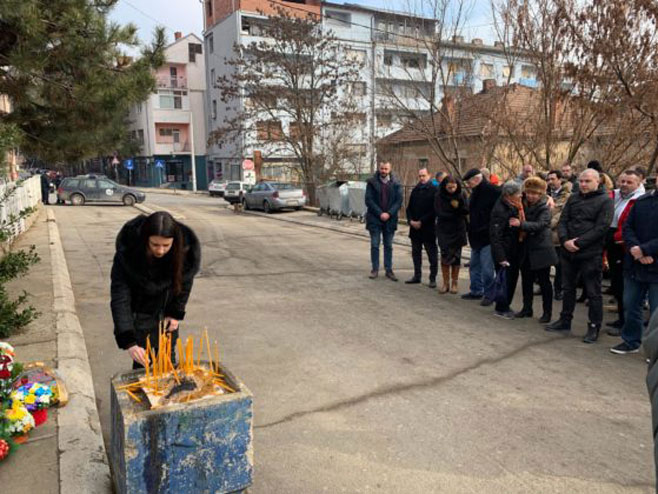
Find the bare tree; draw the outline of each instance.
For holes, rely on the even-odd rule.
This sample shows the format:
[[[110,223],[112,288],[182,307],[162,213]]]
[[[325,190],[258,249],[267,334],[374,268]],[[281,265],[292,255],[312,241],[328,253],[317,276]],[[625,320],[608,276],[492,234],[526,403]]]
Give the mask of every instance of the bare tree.
[[[225,108],[223,125],[211,134],[210,141],[257,142],[264,154],[290,156],[313,201],[315,186],[321,181],[342,171],[354,153],[351,147],[358,134],[366,129],[365,115],[358,111],[357,96],[360,90],[358,78],[361,63],[353,58],[330,32],[323,32],[321,19],[313,15],[294,15],[286,9],[277,6],[276,14],[263,21],[259,27],[262,39],[246,46],[236,45],[234,57],[226,62],[231,69],[231,73],[218,79],[217,83]]]

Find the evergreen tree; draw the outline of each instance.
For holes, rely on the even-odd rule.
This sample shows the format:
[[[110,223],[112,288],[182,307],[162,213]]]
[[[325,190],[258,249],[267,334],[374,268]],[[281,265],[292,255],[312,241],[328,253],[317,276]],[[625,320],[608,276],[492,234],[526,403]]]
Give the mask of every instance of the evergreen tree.
[[[135,25],[120,26],[108,20],[108,13],[118,0],[0,0],[0,94],[8,94],[13,104],[13,112],[0,116],[0,126],[14,124],[20,131],[22,152],[49,162],[71,162],[112,152],[130,145],[126,129],[128,110],[134,103],[145,100],[156,86],[151,70],[163,63],[164,33],[162,28],[156,29],[151,46],[142,47],[142,56],[135,61],[125,55],[125,50],[139,46]]]

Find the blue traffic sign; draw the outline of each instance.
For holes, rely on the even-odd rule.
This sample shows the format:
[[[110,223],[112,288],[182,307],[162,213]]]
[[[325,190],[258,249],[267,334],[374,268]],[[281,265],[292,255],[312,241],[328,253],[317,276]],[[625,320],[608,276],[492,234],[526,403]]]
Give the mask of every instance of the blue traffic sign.
[[[129,170],[133,170],[134,168],[133,160],[131,159],[127,159],[125,160],[124,161],[124,165],[125,169]]]
[[[163,160],[157,159],[159,160],[155,160],[155,167],[158,168],[164,168],[165,164],[164,160]]]

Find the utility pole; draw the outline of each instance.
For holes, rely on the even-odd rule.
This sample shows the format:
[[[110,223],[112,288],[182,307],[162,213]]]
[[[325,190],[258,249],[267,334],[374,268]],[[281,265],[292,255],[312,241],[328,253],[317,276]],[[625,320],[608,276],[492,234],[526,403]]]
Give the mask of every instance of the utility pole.
[[[190,109],[190,129],[191,151],[191,160],[192,182],[192,189],[195,193],[197,190],[196,164],[195,155],[194,129],[194,114]]]

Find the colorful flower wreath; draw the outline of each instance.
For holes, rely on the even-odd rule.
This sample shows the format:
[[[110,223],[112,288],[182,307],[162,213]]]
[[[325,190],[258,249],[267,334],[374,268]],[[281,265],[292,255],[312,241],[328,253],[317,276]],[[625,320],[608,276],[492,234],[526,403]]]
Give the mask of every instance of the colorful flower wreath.
[[[28,411],[32,412],[46,408],[50,406],[52,402],[53,392],[49,386],[38,383],[29,383],[19,387],[11,393],[11,399],[19,401],[24,404]]]

